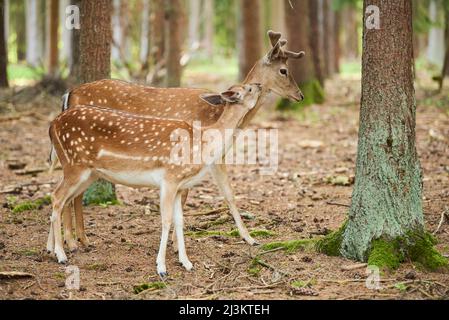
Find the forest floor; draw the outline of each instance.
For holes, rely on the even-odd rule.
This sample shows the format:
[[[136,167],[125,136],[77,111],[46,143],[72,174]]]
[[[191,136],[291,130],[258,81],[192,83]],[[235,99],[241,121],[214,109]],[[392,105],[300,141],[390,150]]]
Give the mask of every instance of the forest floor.
[[[69,264],[80,269],[80,291],[65,288],[66,267],[58,264],[45,250],[51,207],[45,201],[36,204],[36,209],[12,212],[11,208],[26,201],[41,199],[51,192],[61,175],[60,169],[51,175],[46,171],[49,148],[48,129],[49,122],[60,110],[60,98],[41,94],[30,102],[25,99],[11,103],[12,90],[0,92],[0,227],[0,299],[234,299],[449,299],[449,277],[447,273],[430,273],[409,262],[402,264],[398,270],[380,273],[380,289],[367,289],[366,280],[369,273],[364,265],[339,257],[331,257],[308,250],[289,251],[275,250],[267,252],[261,246],[252,248],[228,232],[236,228],[226,208],[215,214],[191,215],[222,208],[224,203],[210,177],[190,192],[185,211],[186,245],[195,271],[187,272],[180,266],[171,246],[167,254],[168,279],[163,284],[156,274],[155,262],[160,238],[160,218],[157,210],[158,194],[156,190],[116,187],[121,205],[92,206],[85,208],[86,231],[92,246],[68,254]],[[250,230],[267,230],[264,237],[255,237],[262,243],[319,237],[339,227],[345,219],[350,201],[355,168],[360,94],[360,78],[336,78],[327,84],[327,102],[295,113],[283,114],[264,109],[252,123],[252,128],[279,128],[279,167],[275,175],[260,175],[256,166],[231,166],[229,172],[239,208],[248,213],[245,221]],[[424,207],[426,226],[431,233],[436,230],[449,199],[449,98],[447,93],[431,96],[422,87],[417,89],[417,144],[424,175]],[[436,234],[439,243],[437,247],[446,257],[449,253],[449,223],[446,219]],[[17,271],[29,273],[29,278],[3,278],[2,272]]]

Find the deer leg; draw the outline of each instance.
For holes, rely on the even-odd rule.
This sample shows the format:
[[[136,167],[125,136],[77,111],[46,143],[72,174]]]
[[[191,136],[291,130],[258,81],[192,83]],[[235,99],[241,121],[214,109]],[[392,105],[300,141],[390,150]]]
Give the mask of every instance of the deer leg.
[[[63,210],[63,215],[64,237],[64,241],[68,246],[68,247],[71,252],[76,251],[78,247],[76,242],[73,236],[72,217],[72,211],[71,209],[73,206],[72,202],[70,205],[66,205]]]
[[[182,197],[182,193],[178,192],[175,199],[174,210],[174,227],[178,241],[177,244],[178,248],[179,260],[184,267],[188,271],[192,270],[193,266],[188,258],[185,247],[183,228],[183,222]]]
[[[165,263],[166,259],[166,251],[170,229],[173,218],[174,201],[177,191],[175,187],[168,184],[162,184],[160,191],[160,210],[161,214],[162,228],[160,244],[159,250],[156,261],[157,265],[157,271],[160,277],[164,277],[167,276],[166,265]]]
[[[84,225],[83,210],[82,201],[83,197],[83,193],[82,193],[76,197],[75,196],[74,203],[75,221],[76,231],[76,235],[78,240],[82,245],[86,247],[89,246],[89,241],[85,233]]]
[[[188,195],[189,189],[185,189],[181,191],[180,190],[181,202],[181,211],[184,206],[186,202]],[[178,248],[177,239],[176,230],[174,227],[172,234],[172,242],[173,248],[175,253],[178,252]]]
[[[53,210],[51,218],[51,228],[53,229],[54,245],[54,252],[59,263],[66,263],[67,259],[64,251],[61,230],[61,218],[62,212],[68,201],[81,192],[82,192],[92,183],[91,172],[87,170],[80,172],[71,168],[71,173],[64,172],[64,178],[61,183],[56,189],[53,194]]]
[[[235,201],[232,188],[229,182],[226,170],[226,166],[223,164],[216,164],[211,167],[211,172],[214,179],[229,208],[232,215],[236,224],[238,230],[241,236],[248,244],[252,245],[256,245],[258,244],[250,235],[241,217],[238,209],[235,203]]]

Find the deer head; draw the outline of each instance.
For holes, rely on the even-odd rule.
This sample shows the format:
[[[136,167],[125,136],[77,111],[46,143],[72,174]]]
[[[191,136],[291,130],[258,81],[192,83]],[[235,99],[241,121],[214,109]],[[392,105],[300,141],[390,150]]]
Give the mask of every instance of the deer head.
[[[283,49],[281,48],[287,44],[287,40],[281,38],[281,34],[270,30],[268,34],[272,47],[268,53],[260,60],[256,64],[250,72],[244,82],[245,83],[249,83],[260,82],[264,87],[278,95],[284,97],[297,101],[301,101],[304,97],[295,80],[289,71],[287,63],[288,59],[301,59],[306,54],[302,51],[297,53]]]

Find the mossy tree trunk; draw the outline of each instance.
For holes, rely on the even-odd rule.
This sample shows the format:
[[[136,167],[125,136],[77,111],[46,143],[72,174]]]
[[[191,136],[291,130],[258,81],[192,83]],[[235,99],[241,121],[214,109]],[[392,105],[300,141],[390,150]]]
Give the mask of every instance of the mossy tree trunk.
[[[80,15],[80,27],[79,40],[80,54],[79,67],[75,69],[80,73],[77,76],[81,83],[84,83],[106,78],[110,78],[111,66],[111,53],[112,31],[111,21],[112,7],[112,0],[99,0],[95,1],[87,0],[81,0]],[[117,201],[114,186],[108,182],[100,180],[92,185],[84,194],[84,204],[115,202]]]
[[[356,177],[349,217],[342,244],[343,254],[347,257],[359,260],[364,260],[373,240],[382,237],[396,238],[416,229],[423,229],[422,192],[422,183],[421,170],[415,144],[415,114],[416,108],[412,69],[413,59],[412,9],[411,0],[371,0],[363,5],[377,5],[380,9],[381,29],[368,29],[364,26],[362,69],[362,95],[360,115],[360,123],[356,169]]]
[[[365,261],[380,268],[397,268],[402,261],[411,260],[431,270],[439,269],[448,265],[447,259],[441,256],[434,248],[435,240],[431,235],[425,232],[422,204],[422,173],[416,149],[415,128],[416,103],[413,81],[413,50],[412,9],[411,0],[364,0],[364,13],[367,5],[374,5],[380,8],[380,29],[368,29],[364,26],[362,65],[362,93],[355,183],[348,219],[340,229],[317,242],[317,250],[333,255],[341,255],[354,260]]]
[[[286,22],[287,34],[289,42],[289,48],[293,51],[297,52],[302,50],[306,53],[305,57],[297,61],[293,61],[289,66],[290,71],[298,84],[304,95],[304,101],[297,103],[288,103],[284,100],[279,106],[281,108],[295,109],[300,106],[304,106],[316,103],[322,103],[324,99],[324,95],[322,87],[319,80],[314,59],[315,53],[310,41],[315,41],[310,17],[309,4],[309,0],[287,0],[284,5]]]

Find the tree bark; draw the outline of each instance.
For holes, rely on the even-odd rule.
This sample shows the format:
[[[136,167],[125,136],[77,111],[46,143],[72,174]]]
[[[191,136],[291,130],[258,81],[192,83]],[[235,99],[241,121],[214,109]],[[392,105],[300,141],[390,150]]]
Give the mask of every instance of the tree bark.
[[[163,0],[151,0],[150,5],[151,14],[150,18],[150,22],[151,26],[150,31],[151,36],[150,57],[149,66],[153,67],[153,72],[154,74],[151,80],[151,85],[158,86],[162,85],[163,79],[162,77],[158,76],[158,70],[162,68],[165,64],[165,9]]]
[[[302,91],[305,98],[300,104],[303,106],[315,103],[322,103],[324,98],[322,88],[318,79],[315,67],[315,53],[311,46],[311,42],[318,42],[312,31],[310,23],[310,12],[309,8],[310,0],[285,0],[284,6],[285,12],[285,18],[287,33],[287,37],[289,40],[289,49],[296,52],[302,51],[306,52],[305,56],[297,61],[290,63],[289,69]],[[295,108],[298,104],[289,104],[288,108]]]
[[[110,78],[111,68],[111,52],[112,30],[111,20],[112,10],[112,4],[111,0],[98,0],[94,1],[88,0],[81,0],[81,5],[80,9],[81,13],[80,22],[81,26],[80,31],[80,50],[79,73],[77,78],[83,83],[90,82],[101,79]],[[115,189],[113,185],[106,181],[100,180],[92,185],[84,194],[84,203],[88,204],[95,203],[104,203],[116,201]]]
[[[165,85],[168,87],[180,87],[181,79],[182,70],[180,62],[182,47],[182,15],[183,13],[181,0],[167,0],[165,4],[166,28],[167,32],[165,57],[166,63],[166,74]]]
[[[241,37],[239,57],[239,79],[243,80],[257,61],[261,58],[262,46],[260,28],[261,21],[260,18],[260,1],[244,0],[239,0],[240,22],[240,29]]]
[[[310,39],[311,51],[309,55],[313,55],[312,56],[316,77],[322,87],[324,86],[323,63],[323,56],[322,47],[319,45],[322,41],[322,35],[319,24],[320,23],[319,16],[319,1],[315,0],[309,0],[310,29],[309,34]]]
[[[416,107],[412,68],[413,64],[412,0],[364,0],[364,6],[375,5],[381,9],[381,29],[368,29],[364,26],[362,65],[362,94],[355,183],[348,220],[342,243],[342,252],[345,257],[365,261],[373,240],[381,238],[392,239],[405,235],[410,231],[424,228],[422,204],[422,181],[420,163],[417,155],[415,137],[415,117]]]
[[[348,4],[343,11],[344,21],[343,26],[344,24],[344,51],[342,53],[346,59],[353,60],[359,58],[358,35],[358,29],[356,15],[356,11],[354,7]]]
[[[80,9],[81,13],[80,44],[80,65],[78,77],[82,83],[90,82],[101,79],[110,78],[111,64],[110,60],[111,54],[111,20],[112,4],[110,0],[99,0],[95,1],[81,0],[81,5]]]
[[[334,51],[333,62],[333,69],[335,73],[339,73],[340,71],[340,49],[341,51],[340,42],[340,36],[341,16],[341,12],[339,11],[335,11],[334,14],[334,25],[333,29],[334,33],[333,38],[333,47]]]
[[[213,16],[214,18],[214,0],[208,0],[204,2],[204,17],[205,15],[204,24],[204,45],[207,57],[212,60],[214,51],[214,21]]]
[[[26,17],[25,10],[25,0],[15,0],[11,5],[11,12],[14,19],[15,30],[16,36],[16,45],[17,61],[24,61],[26,58],[26,41],[25,18]]]
[[[70,71],[69,78],[77,84],[81,84],[80,69],[80,54],[81,56],[80,47],[80,29],[75,28],[71,30],[71,57],[72,57],[70,65]],[[69,2],[73,5],[78,6],[81,10],[81,0],[72,0]]]
[[[7,67],[8,63],[7,54],[7,42],[5,36],[5,0],[0,0],[0,87],[8,87]]]
[[[39,18],[40,4],[41,0],[27,0],[26,3],[26,60],[29,65],[33,67],[37,67],[41,63],[43,50],[42,45],[42,34],[40,31],[40,27]]]
[[[190,48],[194,48],[198,43],[200,38],[200,18],[201,4],[201,0],[189,0],[189,46]]]
[[[334,43],[333,39],[334,35],[333,28],[334,30],[334,13],[331,6],[332,2],[331,0],[324,0],[323,7],[323,31],[324,37],[323,41],[324,57],[324,74],[325,78],[331,77],[334,73]]]
[[[47,64],[48,70],[48,75],[51,77],[57,77],[58,73],[58,37],[59,15],[59,0],[48,0],[47,4],[48,20],[47,19],[48,27],[48,54],[48,60]]]

